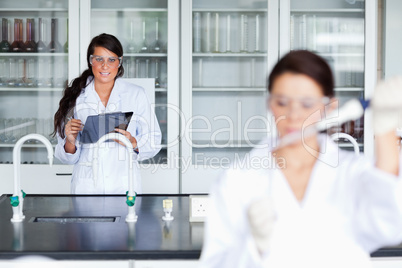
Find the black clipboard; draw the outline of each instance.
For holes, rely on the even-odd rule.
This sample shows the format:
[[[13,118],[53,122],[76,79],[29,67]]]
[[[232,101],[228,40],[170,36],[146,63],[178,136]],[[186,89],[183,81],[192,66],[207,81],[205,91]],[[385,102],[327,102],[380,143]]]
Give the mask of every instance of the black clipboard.
[[[95,115],[88,116],[85,123],[84,128],[81,135],[80,142],[88,144],[89,143],[95,143],[103,136],[108,133],[113,133],[115,128],[126,130],[133,114],[133,112],[114,112],[116,113],[111,113]]]

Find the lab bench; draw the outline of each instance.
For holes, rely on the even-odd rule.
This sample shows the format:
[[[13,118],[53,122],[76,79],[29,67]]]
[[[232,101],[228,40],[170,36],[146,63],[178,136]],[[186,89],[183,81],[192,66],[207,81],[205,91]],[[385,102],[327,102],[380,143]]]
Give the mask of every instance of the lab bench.
[[[12,211],[8,195],[0,195],[0,267],[2,262],[27,255],[41,255],[55,260],[72,261],[123,261],[136,260],[136,268],[143,261],[172,261],[178,265],[177,260],[183,261],[183,267],[189,267],[197,261],[200,255],[203,243],[204,223],[189,222],[189,195],[147,195],[137,195],[136,202],[136,212],[138,219],[136,223],[126,223],[125,218],[127,214],[126,195],[27,195],[24,201],[24,221],[20,223],[11,223]],[[373,260],[393,259],[402,260],[402,245],[380,249],[372,254]],[[163,221],[163,199],[171,199],[173,203],[172,221]]]
[[[189,223],[189,195],[138,195],[136,199],[136,213],[139,219],[134,223],[126,223],[125,218],[127,214],[126,196],[105,196],[47,195],[27,195],[24,201],[24,221],[20,223],[11,223],[12,211],[8,196],[3,194],[0,198],[0,260],[15,258],[28,255],[39,255],[58,260],[164,260],[198,260],[201,251],[203,238],[203,223]],[[163,199],[171,199],[173,203],[172,221],[164,221]]]

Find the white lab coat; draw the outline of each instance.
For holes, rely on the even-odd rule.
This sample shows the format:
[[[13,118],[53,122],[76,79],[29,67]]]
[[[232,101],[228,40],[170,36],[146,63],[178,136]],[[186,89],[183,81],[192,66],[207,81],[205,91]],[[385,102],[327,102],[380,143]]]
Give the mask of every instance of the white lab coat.
[[[118,78],[115,83],[106,107],[105,108],[94,88],[94,80],[90,83],[76,100],[76,106],[74,109],[74,118],[79,119],[84,123],[89,115],[96,115],[102,113],[108,113],[120,111],[125,112],[133,111],[133,115],[127,129],[137,141],[139,152],[136,156],[136,160],[142,160],[151,158],[157,154],[161,147],[161,132],[156,117],[143,88]],[[77,150],[74,154],[66,153],[64,148],[67,139],[62,139],[58,135],[58,143],[55,151],[55,155],[62,163],[69,164],[74,164],[71,186],[71,194],[125,194],[128,189],[128,158],[127,149],[116,142],[108,142],[103,144],[99,150],[99,166],[97,180],[93,179],[92,163],[94,147],[93,144],[81,144],[79,141],[82,133],[79,133],[77,138],[76,145]],[[138,169],[138,165],[134,165],[135,189],[137,193],[142,193],[140,173]]]
[[[245,162],[235,164],[220,177],[213,186],[210,194],[211,202],[209,206],[210,212],[206,224],[204,244],[201,257],[201,267],[217,267],[221,268],[248,267],[370,267],[369,254],[380,247],[402,243],[402,191],[401,178],[389,174],[375,168],[371,161],[338,148],[336,144],[325,135],[319,136],[321,153],[315,165],[302,202],[298,202],[281,171],[271,167],[280,163],[274,161],[268,149],[255,149],[251,152],[248,163],[252,163],[253,168],[245,169]],[[260,257],[251,234],[247,218],[247,208],[252,202],[270,194],[273,201],[277,218],[274,225],[268,252]],[[263,168],[255,167],[262,162]]]

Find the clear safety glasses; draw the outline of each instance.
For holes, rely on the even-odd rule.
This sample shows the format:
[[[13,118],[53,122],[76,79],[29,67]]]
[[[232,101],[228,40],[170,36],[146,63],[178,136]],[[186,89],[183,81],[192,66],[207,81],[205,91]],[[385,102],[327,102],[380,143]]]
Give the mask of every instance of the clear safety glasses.
[[[302,109],[304,111],[310,111],[312,110],[320,107],[320,105],[325,105],[329,104],[330,100],[331,99],[327,97],[317,98],[306,97],[298,98],[294,98],[288,97],[281,95],[271,94],[268,98],[268,102],[272,109],[273,108],[286,110],[292,108],[294,104],[297,104],[297,107]]]
[[[122,57],[107,57],[92,55],[90,55],[90,64],[95,67],[99,67],[101,66],[103,67],[105,63],[106,63],[108,67],[113,68],[118,68],[121,66],[122,62]]]

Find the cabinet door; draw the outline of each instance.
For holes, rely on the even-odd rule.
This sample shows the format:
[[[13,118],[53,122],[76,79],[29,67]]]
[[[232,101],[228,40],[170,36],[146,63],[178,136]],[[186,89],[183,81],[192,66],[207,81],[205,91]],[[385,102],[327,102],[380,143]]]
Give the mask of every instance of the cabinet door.
[[[53,130],[53,116],[57,109],[63,90],[70,78],[78,74],[78,36],[73,35],[78,32],[78,24],[73,16],[78,12],[79,0],[35,1],[22,0],[18,1],[5,0],[0,3],[1,34],[2,38],[0,45],[0,105],[1,109],[0,116],[0,169],[9,170],[13,160],[13,147],[20,138],[31,133],[41,134],[56,145],[56,140],[51,134]],[[22,174],[31,174],[38,185],[42,184],[40,172],[26,173],[33,165],[48,164],[47,152],[43,144],[34,140],[28,140],[21,149]],[[2,177],[2,180],[10,180],[10,183],[2,181],[1,185],[12,184],[12,177]],[[52,189],[46,187],[47,183],[43,183],[43,189],[49,190],[48,193],[53,193]],[[52,169],[56,178],[58,160],[55,159],[56,168]],[[33,192],[28,189],[24,189],[29,193],[36,193],[35,187]],[[63,181],[69,182],[69,178],[63,177]],[[54,186],[60,193],[59,184]],[[69,187],[64,191],[69,192]]]
[[[215,179],[221,170],[227,168],[233,161],[240,160],[267,135],[266,104],[266,77],[269,67],[278,57],[278,51],[268,54],[271,42],[275,48],[277,22],[274,21],[276,9],[269,6],[269,1],[254,1],[250,0],[237,3],[222,1],[182,1],[182,109],[184,116],[182,123],[183,132],[182,145],[182,174],[182,189],[183,193],[208,192],[211,181]],[[267,39],[272,38],[273,42]]]
[[[291,50],[305,49],[315,52],[327,60],[334,73],[336,96],[341,107],[350,98],[368,98],[371,94],[376,78],[376,17],[377,1],[367,0],[311,0],[305,1],[292,0],[288,1],[280,1],[281,7],[280,35],[281,39],[281,55]],[[360,150],[371,156],[373,149],[373,137],[370,125],[370,115],[366,113],[363,117],[357,120],[348,122],[336,128],[329,130],[329,134],[339,132],[349,134],[358,144]],[[352,150],[354,146],[349,141],[340,139],[338,143],[341,148]]]
[[[178,141],[179,125],[179,111],[178,107],[179,99],[178,91],[179,87],[179,4],[179,0],[135,1],[127,0],[123,1],[83,0],[80,4],[80,44],[81,56],[80,63],[82,72],[87,68],[86,57],[86,51],[91,39],[98,34],[107,33],[115,35],[123,45],[124,52],[123,56],[124,78],[134,81],[133,79],[154,79],[154,96],[149,96],[155,111],[162,133],[162,148],[159,154],[153,158],[143,162],[141,166],[143,193],[179,193],[179,167],[177,163],[179,145]]]

